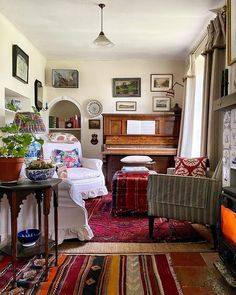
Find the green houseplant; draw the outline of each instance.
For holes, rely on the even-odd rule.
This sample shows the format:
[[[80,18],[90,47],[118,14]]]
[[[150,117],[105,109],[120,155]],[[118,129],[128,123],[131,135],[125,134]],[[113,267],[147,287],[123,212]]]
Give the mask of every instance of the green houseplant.
[[[21,168],[24,161],[24,155],[28,153],[28,148],[32,141],[36,141],[43,145],[43,139],[37,139],[33,134],[29,133],[22,133],[19,126],[15,122],[0,128],[0,130],[2,133],[0,137],[1,142],[0,151],[0,163],[1,167],[0,172],[0,181],[13,181],[18,179]],[[28,118],[23,115],[18,113],[18,115],[22,121],[26,123],[29,122]],[[8,105],[8,108],[15,110],[13,105]]]

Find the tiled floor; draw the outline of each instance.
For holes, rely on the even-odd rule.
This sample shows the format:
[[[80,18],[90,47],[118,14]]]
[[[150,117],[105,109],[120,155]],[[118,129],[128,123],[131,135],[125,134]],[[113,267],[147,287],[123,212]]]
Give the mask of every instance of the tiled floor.
[[[236,294],[236,290],[228,285],[214,267],[212,262],[219,260],[218,254],[216,252],[208,253],[196,253],[192,252],[186,253],[174,252],[170,253],[172,260],[174,269],[178,280],[183,290],[184,295],[221,295],[231,295]]]

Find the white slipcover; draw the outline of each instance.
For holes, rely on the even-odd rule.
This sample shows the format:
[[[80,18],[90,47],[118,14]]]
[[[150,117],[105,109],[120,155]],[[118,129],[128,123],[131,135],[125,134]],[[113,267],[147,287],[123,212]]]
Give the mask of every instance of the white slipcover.
[[[99,159],[93,159],[83,158],[82,155],[81,144],[78,142],[72,144],[64,143],[56,143],[46,142],[43,146],[44,159],[52,159],[54,149],[67,150],[72,150],[75,148],[79,148],[79,156],[83,167],[73,168],[67,168],[67,178],[62,181],[59,185],[59,199],[58,216],[59,230],[58,235],[59,239],[59,243],[62,243],[64,239],[77,238],[81,240],[88,240],[92,238],[93,234],[88,222],[87,209],[86,211],[84,199],[92,198],[108,194],[105,184],[104,176],[102,170],[102,161]],[[51,210],[50,217],[50,233],[52,237],[54,237],[53,218],[53,213]]]

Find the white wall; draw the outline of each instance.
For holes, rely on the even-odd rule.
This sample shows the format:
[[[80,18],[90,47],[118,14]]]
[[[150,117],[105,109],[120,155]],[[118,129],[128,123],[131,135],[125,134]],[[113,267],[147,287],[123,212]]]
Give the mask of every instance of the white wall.
[[[47,101],[49,102],[59,97],[66,96],[72,97],[78,102],[82,117],[82,143],[84,155],[88,157],[101,157],[102,134],[102,130],[94,130],[88,129],[88,122],[89,116],[86,111],[86,104],[91,99],[97,99],[103,104],[103,113],[118,113],[116,110],[116,101],[127,101],[131,100],[137,101],[137,113],[152,113],[152,97],[158,94],[155,92],[150,92],[150,74],[173,74],[174,80],[182,83],[182,78],[184,74],[184,61],[159,60],[110,60],[100,61],[96,60],[78,61],[73,60],[59,61],[48,61],[46,71]],[[141,97],[118,98],[112,97],[112,78],[131,78],[141,77]],[[52,88],[52,69],[77,69],[79,72],[79,88],[71,89],[73,88]],[[172,99],[172,106],[177,103],[182,106],[183,91],[182,87],[176,86],[175,89],[176,92],[175,99]],[[97,133],[99,142],[97,146],[90,143],[92,133]]]
[[[22,95],[30,99],[28,103],[33,106],[34,104],[34,83],[35,79],[40,80],[44,84],[46,59],[44,57],[32,43],[11,23],[0,13],[0,44],[1,46],[0,63],[0,123],[4,123],[3,117],[5,114],[3,110],[5,106],[5,88],[7,88]],[[23,83],[12,76],[12,44],[17,44],[29,57],[29,75],[28,84]]]

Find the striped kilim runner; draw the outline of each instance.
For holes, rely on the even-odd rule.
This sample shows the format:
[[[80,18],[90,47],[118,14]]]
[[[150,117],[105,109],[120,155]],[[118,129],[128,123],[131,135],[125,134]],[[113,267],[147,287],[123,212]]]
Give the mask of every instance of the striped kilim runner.
[[[17,265],[17,276],[18,286],[14,290],[20,293],[8,293],[11,289],[12,268],[10,256],[0,256],[0,294],[65,294],[69,295],[73,294],[94,295],[129,295],[133,294],[138,295],[148,294],[153,295],[183,295],[171,264],[171,259],[169,254],[144,255],[113,255],[103,256],[81,255],[67,255],[61,254],[59,257],[59,265],[54,267],[54,256],[50,257],[50,261],[49,278],[47,282],[43,282],[43,267],[39,265],[40,260],[35,257],[29,260],[18,260]]]

